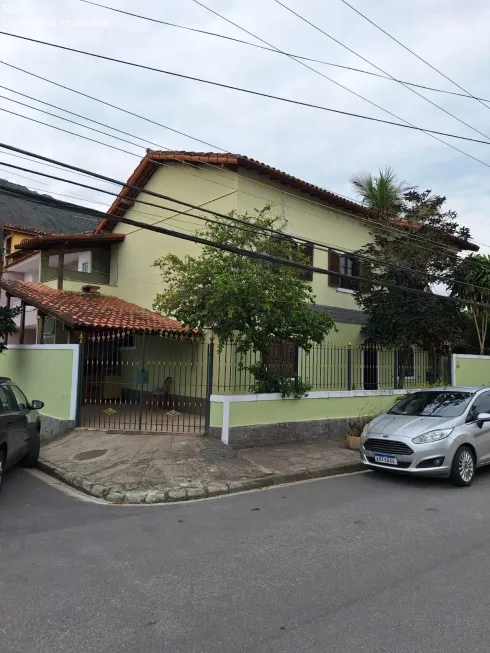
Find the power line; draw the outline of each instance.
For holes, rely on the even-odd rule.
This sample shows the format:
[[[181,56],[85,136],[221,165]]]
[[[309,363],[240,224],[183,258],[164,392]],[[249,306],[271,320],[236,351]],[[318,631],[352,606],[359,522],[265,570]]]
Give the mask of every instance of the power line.
[[[440,135],[461,140],[483,144],[490,145],[490,142],[463,136],[416,126],[409,124],[405,124],[355,113],[330,108],[302,101],[243,88],[170,71],[107,56],[73,48],[3,31],[0,31],[0,34],[51,47],[117,63],[193,81],[266,98],[334,113],[367,120],[373,122],[377,122],[407,129]]]
[[[145,16],[87,0],[81,0],[79,1],[115,12],[155,23],[222,39],[278,54],[283,54],[276,49],[241,39],[222,34],[164,21],[153,17]],[[460,93],[397,79],[390,76],[348,66],[325,61],[297,54],[284,52],[284,54],[298,59],[329,66],[375,77],[389,81],[393,81],[430,91],[466,98],[480,100],[486,102],[490,102],[490,100],[471,96],[465,93]]]
[[[235,228],[253,233],[260,229],[272,235],[301,242],[305,244],[314,245],[319,249],[324,251],[328,251],[328,245],[321,243],[316,243],[300,237],[293,237],[283,232],[268,227],[256,225],[251,226],[249,222],[235,217],[213,212],[216,215],[222,219],[244,225],[246,228],[233,226]],[[0,161],[0,165],[2,165],[25,171],[59,181],[61,181],[93,190],[99,190],[105,194],[116,195],[109,191],[101,190],[92,186],[31,170]],[[359,258],[372,261],[379,264],[409,272],[421,275],[427,277],[421,271],[411,268],[402,266],[365,255],[360,255]],[[164,210],[175,211],[174,209],[142,200],[135,199],[134,201]],[[192,218],[204,220],[211,223],[218,224],[222,224],[213,220],[185,212],[185,215]],[[428,274],[432,279],[444,282],[448,281],[446,277],[440,275]],[[485,290],[485,287],[463,282],[457,282],[461,285],[466,285],[471,287]],[[167,200],[176,201],[173,198],[155,193],[150,193]],[[196,205],[189,205],[192,208],[203,211],[208,211]],[[139,192],[146,192],[141,187]],[[107,213],[103,216],[107,219]],[[95,172],[93,176],[97,176]]]
[[[385,70],[375,64],[352,49],[300,14],[289,7],[279,0],[274,0],[276,3],[301,20],[306,23],[358,57],[386,75],[388,75],[393,81],[397,81],[408,90],[464,125],[472,130],[488,139],[489,136],[458,117],[452,113],[431,100],[413,88],[401,81],[396,79]],[[196,2],[199,0],[194,0],[192,1]]]
[[[48,127],[68,133],[75,136],[95,142],[106,147],[127,153],[140,158],[140,156],[135,153],[130,152],[103,142],[94,140],[82,135],[68,130],[64,130],[58,127],[42,121],[39,121],[28,116],[24,116],[15,112],[9,111],[0,107],[0,111],[5,111],[12,114]],[[36,107],[31,106],[18,101],[11,98],[4,98],[35,110],[55,117],[59,119],[64,120],[82,127],[86,129],[90,129],[99,133],[101,133],[112,138],[126,142],[130,142],[115,136],[102,131],[63,117],[64,116],[58,116],[49,112],[47,112]],[[380,231],[384,230],[388,233],[397,233],[401,234],[406,237],[406,238],[423,242],[424,241],[428,242],[434,247],[432,242],[427,238],[422,237],[416,234],[405,233],[399,229],[395,227],[391,227],[387,225],[381,225],[378,223],[375,227]],[[54,106],[60,110],[68,112],[68,113],[82,117],[85,120],[101,125],[105,126],[116,131],[121,131],[116,128],[109,126],[81,115],[72,112],[56,106],[49,103],[45,103],[50,106]],[[356,219],[368,222],[372,228],[375,223],[371,220],[358,216],[355,218],[346,212],[342,211],[339,209],[335,209],[336,211],[341,213],[347,216],[351,219]],[[441,250],[446,250],[450,252],[452,251],[449,246],[437,244],[435,247]],[[207,180],[209,181],[228,188],[234,192],[236,192],[236,189],[221,183],[211,180]],[[160,166],[169,167],[167,164],[157,161],[156,164]],[[140,138],[127,132],[122,132],[122,133],[130,135],[135,138]],[[197,177],[197,175],[184,171],[186,175],[187,174]],[[176,161],[181,162],[181,159],[174,157],[172,158]],[[419,249],[424,249],[424,247],[419,246],[418,243],[413,246],[421,248]],[[216,167],[210,164],[208,164],[211,168],[216,169]],[[118,184],[125,185],[123,182],[118,182]],[[334,247],[333,245],[327,244],[328,247]],[[37,99],[36,101],[44,103],[43,101]],[[105,192],[98,189],[94,189],[100,192]],[[139,147],[143,147],[133,143],[131,143]],[[323,205],[315,202],[315,204],[318,204],[323,207]],[[300,238],[296,236],[292,235],[294,238]],[[301,212],[309,213],[303,210]],[[488,246],[484,243],[480,243],[486,246]],[[151,142],[150,140],[145,142]],[[246,193],[252,195],[254,194],[248,193]],[[458,256],[454,254],[455,257]]]
[[[133,116],[150,123],[175,132],[224,152],[227,152],[227,150],[203,140],[172,128],[167,125],[162,124],[146,117],[105,101],[99,98],[92,96],[39,75],[27,70],[0,60],[0,63],[34,77],[69,91],[120,111]],[[62,111],[70,113],[81,117],[85,120],[97,123],[97,121],[95,121],[80,114],[75,114],[65,109],[26,95],[7,87],[3,87],[10,91],[30,98],[47,105],[52,106]],[[368,221],[367,219],[360,216],[355,218],[348,213],[337,208],[334,210],[343,214],[352,220],[358,220]],[[378,225],[378,229],[381,230],[396,232],[401,232],[398,228],[385,225]],[[444,143],[451,147],[490,168],[490,166],[484,162],[479,160],[447,143]],[[324,205],[305,196],[304,201],[324,208]],[[270,189],[270,186],[264,183],[254,179],[250,180],[255,184]],[[413,234],[405,234],[407,238],[411,238],[423,241],[424,240],[428,240]],[[208,182],[223,186],[227,188],[232,188],[221,182],[207,179]],[[190,163],[177,158],[173,157],[175,161],[178,161],[183,164],[187,164],[188,167],[192,167]],[[139,138],[147,143],[151,143],[153,141],[146,140],[126,132],[122,132],[135,138]],[[262,200],[265,198],[253,194],[248,191],[241,191],[247,194]],[[152,143],[154,144],[161,148],[171,151],[171,149],[163,145],[156,143]],[[283,190],[282,193],[292,197],[296,197],[293,193]],[[203,164],[213,169],[217,169],[215,165],[205,162]],[[155,162],[160,166],[170,167],[161,162]],[[302,209],[300,210],[306,215],[314,215]],[[12,156],[21,158],[25,158],[11,153],[6,153]],[[345,198],[347,199],[355,203],[355,201],[350,198]],[[479,242],[478,244],[489,246],[484,243]],[[108,126],[111,129],[119,131],[112,127]],[[98,123],[104,126],[107,126],[102,123]],[[223,167],[219,169],[223,172]],[[110,147],[109,145],[105,144],[106,146]],[[78,134],[73,134],[78,136]]]
[[[304,271],[334,276],[338,278],[352,279],[349,276],[329,269],[312,266],[262,253],[257,252],[214,241],[195,235],[189,235],[137,221],[125,217],[120,218],[120,222],[165,235],[178,238],[238,255]],[[382,287],[400,290],[411,293],[440,298],[447,301],[455,301],[466,306],[473,305],[481,307],[490,308],[490,306],[479,302],[467,301],[459,298],[427,293],[426,291],[385,282],[373,282],[369,279],[361,277],[355,277],[359,281],[364,281]],[[12,193],[0,188],[0,193],[24,196],[30,201],[53,206],[60,204],[66,209],[67,203],[54,199],[34,198],[26,193]],[[71,205],[70,210],[101,217],[105,214],[97,210],[81,206]]]
[[[431,64],[386,31],[350,4],[345,0],[341,0],[342,2],[356,13],[375,27],[395,42],[432,69],[454,85],[464,92],[466,96],[478,101],[483,106],[488,109],[490,109],[482,100],[481,98],[476,97],[465,89],[460,85]]]
[[[285,53],[274,45],[255,34],[207,6],[199,0],[191,0],[196,4],[241,30],[258,40],[275,49],[297,63],[319,75],[331,82],[353,94],[390,115],[402,120],[409,125],[413,124],[358,93],[348,87],[329,77],[318,70],[291,55]],[[453,114],[439,105],[412,88],[406,86],[406,88],[459,122],[470,129],[490,140],[489,136]],[[298,16],[297,12],[292,12],[288,7],[278,0],[275,0],[277,4],[282,6]],[[389,73],[375,66],[385,74]]]

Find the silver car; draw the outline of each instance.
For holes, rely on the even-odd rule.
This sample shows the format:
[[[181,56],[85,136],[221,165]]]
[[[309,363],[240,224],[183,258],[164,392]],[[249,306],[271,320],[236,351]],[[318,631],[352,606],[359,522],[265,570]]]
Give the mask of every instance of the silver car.
[[[362,462],[372,469],[393,471],[412,475],[449,477],[454,485],[468,486],[473,482],[476,468],[490,463],[490,388],[456,387],[446,387],[418,391],[406,396],[388,411],[380,415],[366,425],[362,433],[360,448]]]

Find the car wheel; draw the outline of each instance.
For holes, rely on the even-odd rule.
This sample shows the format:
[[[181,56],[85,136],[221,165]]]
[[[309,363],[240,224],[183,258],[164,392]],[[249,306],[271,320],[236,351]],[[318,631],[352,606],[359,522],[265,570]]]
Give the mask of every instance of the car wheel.
[[[450,477],[451,482],[456,486],[469,486],[473,482],[475,474],[475,458],[473,453],[467,446],[462,446],[457,451],[453,459]]]
[[[29,440],[29,449],[26,455],[21,459],[20,464],[23,467],[27,467],[27,468],[36,466],[39,457],[40,449],[40,437],[38,432],[36,436],[32,436]]]
[[[3,481],[5,468],[6,456],[6,452],[4,448],[0,449],[0,492],[1,490],[3,485]]]

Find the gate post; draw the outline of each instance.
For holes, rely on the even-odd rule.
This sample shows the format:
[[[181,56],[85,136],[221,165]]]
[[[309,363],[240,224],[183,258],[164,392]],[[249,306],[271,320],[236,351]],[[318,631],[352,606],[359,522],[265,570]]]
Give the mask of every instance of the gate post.
[[[347,390],[350,391],[353,389],[352,378],[352,371],[353,373],[352,364],[352,345],[349,341],[347,352]]]
[[[205,435],[209,435],[210,421],[210,400],[212,392],[213,387],[214,369],[214,338],[211,338],[211,342],[207,346],[207,370],[206,393],[205,420]]]
[[[77,353],[78,357],[78,376],[77,383],[78,381],[77,394],[76,421],[76,427],[81,427],[81,409],[83,398],[84,370],[84,349],[85,335],[81,330],[79,340],[79,349]]]

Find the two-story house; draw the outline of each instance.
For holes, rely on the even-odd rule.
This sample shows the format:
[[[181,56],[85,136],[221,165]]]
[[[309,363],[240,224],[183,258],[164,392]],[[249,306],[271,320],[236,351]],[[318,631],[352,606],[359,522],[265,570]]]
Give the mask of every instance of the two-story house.
[[[181,256],[199,254],[200,245],[120,222],[123,217],[192,234],[204,227],[198,210],[144,192],[151,192],[224,214],[234,211],[238,215],[250,213],[269,204],[287,220],[286,232],[321,246],[307,248],[313,265],[344,274],[343,278],[333,275],[313,274],[311,281],[319,310],[329,310],[339,330],[328,335],[328,340],[336,346],[351,344],[358,349],[356,387],[378,388],[378,365],[369,352],[363,352],[360,332],[364,317],[353,299],[353,284],[359,268],[353,253],[371,240],[376,223],[368,211],[360,204],[298,179],[258,161],[234,154],[148,151],[108,211],[92,233],[37,235],[16,246],[24,254],[39,252],[39,283],[0,280],[0,286],[12,296],[21,299],[26,311],[34,307],[39,313],[37,342],[54,343],[79,342],[87,333],[93,345],[87,349],[85,371],[88,402],[94,393],[105,400],[131,402],[145,393],[147,406],[163,397],[171,385],[174,396],[188,398],[191,384],[194,400],[202,399],[206,387],[204,349],[191,350],[174,341],[170,348],[160,342],[142,344],[147,333],[190,335],[176,322],[151,312],[154,297],[165,286],[159,270],[152,266],[155,260],[169,253]],[[338,389],[345,388],[346,354],[344,350],[335,361],[336,368],[342,370],[338,377]],[[475,245],[453,239],[454,250],[475,249]],[[190,368],[195,378],[192,384],[185,375]],[[336,375],[327,387],[337,389]],[[239,390],[247,391],[248,384],[243,381]],[[392,380],[393,369],[386,367]]]

